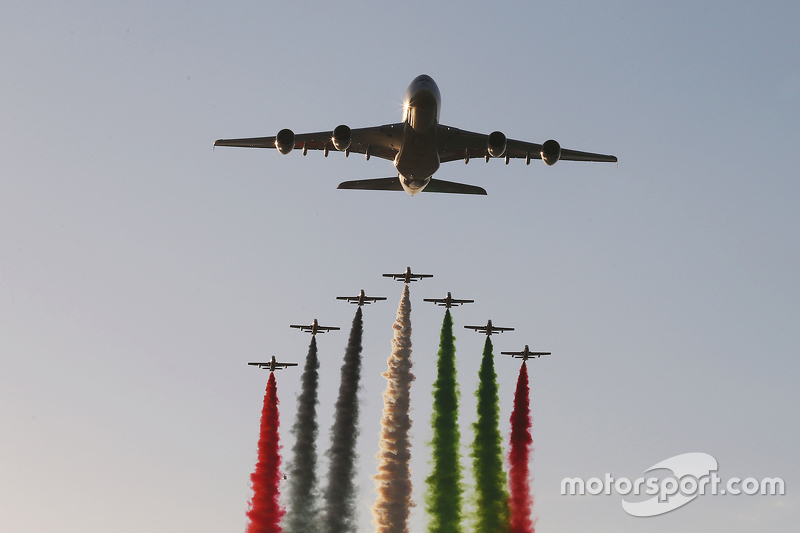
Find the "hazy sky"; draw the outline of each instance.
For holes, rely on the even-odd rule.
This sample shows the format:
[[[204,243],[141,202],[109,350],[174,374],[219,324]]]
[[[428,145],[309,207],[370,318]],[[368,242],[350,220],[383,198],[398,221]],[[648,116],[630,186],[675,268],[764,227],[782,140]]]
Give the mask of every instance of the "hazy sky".
[[[389,299],[364,309],[359,533],[369,533],[384,372],[402,285],[379,276],[407,267],[436,277],[411,285],[414,381],[411,391],[414,497],[411,532],[424,532],[423,481],[429,466],[431,387],[443,311],[421,300],[451,293],[477,302],[454,311],[464,447],[471,442],[477,372],[484,338],[462,327],[492,321],[517,330],[494,338],[496,351],[529,347],[554,354],[530,363],[534,450],[531,463],[537,532],[795,531],[800,520],[800,431],[798,425],[800,362],[800,181],[797,170],[800,141],[800,6],[795,2],[320,3],[312,2],[10,2],[3,6],[0,29],[0,530],[17,533],[244,531],[266,374],[245,363],[275,357],[302,363],[310,338],[287,326],[317,319],[344,329],[318,337],[322,372],[319,452],[325,451],[353,306],[334,299],[360,290]],[[436,177],[483,186],[487,197],[337,191],[339,181],[395,175],[389,161],[351,157],[212,147],[217,138],[273,135],[286,126],[298,132],[398,123],[406,86],[422,72],[433,76],[442,92],[442,124],[536,142],[554,138],[567,148],[617,155],[620,164],[475,161],[444,164]],[[619,496],[560,496],[563,477],[638,477],[659,461],[687,452],[705,452],[719,460],[719,477],[783,477],[786,496],[704,496],[666,516],[636,519],[623,512]],[[277,374],[286,460],[301,371]],[[506,436],[519,362],[497,356],[503,431]]]

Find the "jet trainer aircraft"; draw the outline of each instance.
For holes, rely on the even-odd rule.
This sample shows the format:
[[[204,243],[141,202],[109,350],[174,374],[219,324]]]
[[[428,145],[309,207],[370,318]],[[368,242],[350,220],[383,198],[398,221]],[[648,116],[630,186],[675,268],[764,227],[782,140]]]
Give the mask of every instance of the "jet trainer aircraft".
[[[423,301],[428,302],[432,302],[438,306],[444,306],[448,309],[452,307],[468,303],[474,303],[474,300],[456,299],[452,298],[451,293],[447,291],[447,297],[438,299],[437,298],[423,299]]]
[[[351,189],[405,191],[413,195],[425,190],[429,192],[472,194],[486,195],[482,187],[433,179],[433,175],[443,163],[463,159],[466,164],[472,158],[504,158],[506,164],[512,159],[525,159],[527,165],[533,159],[541,159],[549,166],[560,160],[607,162],[618,162],[615,156],[562,149],[557,141],[549,140],[541,144],[509,139],[500,130],[487,134],[475,133],[439,124],[441,97],[438,87],[430,76],[420,75],[412,81],[405,95],[401,123],[355,129],[340,124],[332,131],[298,134],[289,129],[281,129],[276,136],[251,138],[216,140],[215,146],[275,148],[282,154],[287,154],[294,149],[302,150],[303,156],[310,150],[322,150],[326,158],[331,149],[344,152],[347,157],[352,152],[364,154],[367,160],[372,156],[393,161],[398,176],[382,178],[347,181],[339,184],[338,189]]]
[[[432,278],[434,275],[424,274],[412,274],[410,267],[407,267],[406,272],[399,274],[383,274],[382,277],[391,277],[395,280],[399,281],[403,281],[407,284],[413,281],[417,281],[426,278]]]
[[[323,333],[328,332],[334,330],[339,330],[339,327],[320,326],[316,317],[311,325],[290,325],[291,328],[301,329],[299,330],[310,333],[315,336],[318,333]]]
[[[359,295],[351,297],[344,296],[340,297],[336,297],[336,299],[341,300],[345,300],[351,303],[357,304],[360,307],[367,304],[374,303],[381,300],[386,300],[386,297],[370,297],[366,296],[364,291],[365,290],[361,289]]]
[[[552,352],[530,352],[528,345],[525,345],[524,350],[520,351],[501,352],[502,355],[509,355],[515,358],[520,358],[526,361],[530,358],[535,357],[537,358],[543,355],[550,356]]]
[[[274,372],[276,370],[280,370],[287,367],[293,366],[297,366],[297,363],[293,363],[277,362],[273,355],[270,362],[266,363],[252,362],[248,363],[248,365],[256,366],[260,368],[269,369],[270,372]]]
[[[486,326],[463,326],[467,329],[472,329],[478,332],[484,333],[489,336],[496,332],[501,333],[505,331],[513,331],[515,328],[501,327],[493,326],[492,321],[488,320]]]

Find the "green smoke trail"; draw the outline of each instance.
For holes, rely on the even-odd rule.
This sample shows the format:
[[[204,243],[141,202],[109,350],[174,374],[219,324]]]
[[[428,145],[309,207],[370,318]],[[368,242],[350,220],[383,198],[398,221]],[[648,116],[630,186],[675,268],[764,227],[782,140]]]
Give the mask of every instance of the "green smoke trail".
[[[426,478],[427,491],[425,497],[427,511],[431,518],[428,528],[428,533],[462,533],[461,520],[463,490],[459,450],[460,446],[460,431],[458,425],[458,404],[459,394],[456,377],[455,349],[451,315],[448,308],[445,313],[440,340],[440,349],[438,353],[438,376],[434,384],[432,424],[433,429],[432,450],[433,467],[431,475]]]
[[[503,468],[502,438],[499,429],[499,413],[497,377],[493,366],[493,347],[489,336],[487,336],[479,374],[479,387],[476,393],[478,420],[473,425],[475,436],[471,454],[476,488],[476,502],[474,514],[475,533],[508,533],[510,516],[509,505],[509,497],[506,487],[507,478]]]

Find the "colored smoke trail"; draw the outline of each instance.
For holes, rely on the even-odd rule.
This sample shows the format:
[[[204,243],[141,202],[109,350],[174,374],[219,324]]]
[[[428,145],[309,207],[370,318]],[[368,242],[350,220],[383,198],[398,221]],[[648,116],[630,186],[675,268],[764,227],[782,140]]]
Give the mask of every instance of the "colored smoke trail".
[[[363,326],[361,306],[359,306],[353,321],[341,371],[341,379],[338,398],[335,407],[334,422],[331,428],[331,446],[327,453],[330,463],[327,488],[324,493],[323,533],[343,533],[356,531],[356,504],[357,488],[355,482],[357,456],[356,451],[357,438],[359,433],[358,424],[359,407],[358,402],[358,393],[360,381]]]
[[[388,360],[388,370],[382,374],[387,380],[386,388],[383,394],[384,406],[381,423],[380,450],[376,456],[379,461],[378,472],[374,479],[378,496],[372,510],[376,533],[408,533],[407,524],[411,503],[411,485],[409,464],[410,454],[410,444],[408,434],[411,424],[409,413],[410,399],[409,394],[411,382],[415,379],[411,371],[411,336],[409,287],[405,284],[394,325],[394,338],[392,342],[392,352]]]
[[[474,523],[476,533],[501,533],[509,530],[509,498],[506,488],[506,475],[503,469],[502,439],[499,429],[498,387],[493,362],[493,347],[489,336],[487,336],[479,374],[479,387],[476,393],[478,421],[473,424],[475,439],[472,447],[473,471],[476,488],[476,503]]]
[[[318,430],[316,407],[318,403],[319,363],[317,352],[316,337],[312,336],[301,380],[301,392],[297,399],[297,411],[295,421],[291,431],[295,438],[295,443],[292,449],[292,458],[288,473],[288,509],[282,523],[283,530],[289,533],[310,533],[318,530],[318,506],[313,492],[317,482],[317,466],[316,441]]]
[[[427,511],[431,518],[428,528],[428,533],[462,533],[461,519],[463,486],[462,482],[460,456],[460,431],[458,425],[458,404],[459,394],[456,377],[455,350],[452,318],[448,308],[445,314],[441,333],[437,367],[438,371],[437,379],[434,383],[432,425],[433,431],[432,448],[433,470],[426,480],[427,489],[425,498]]]
[[[511,516],[510,527],[510,533],[534,533],[534,523],[531,517],[531,511],[533,504],[533,499],[530,493],[529,476],[529,458],[531,450],[532,440],[530,431],[532,424],[529,400],[529,383],[526,362],[522,361],[515,395],[514,408],[511,417],[511,429],[509,463],[510,467],[509,472],[510,498],[509,503]]]
[[[262,412],[260,434],[258,445],[258,459],[255,470],[251,477],[254,492],[247,515],[250,521],[246,529],[247,533],[281,533],[280,521],[285,511],[279,504],[280,462],[278,397],[274,373],[270,372]]]

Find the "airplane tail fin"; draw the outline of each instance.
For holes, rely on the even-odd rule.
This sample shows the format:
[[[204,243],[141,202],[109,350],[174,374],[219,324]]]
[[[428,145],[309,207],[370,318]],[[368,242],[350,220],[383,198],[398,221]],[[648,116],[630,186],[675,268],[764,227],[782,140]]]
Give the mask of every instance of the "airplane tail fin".
[[[394,191],[404,191],[402,186],[398,177],[389,177],[387,178],[381,178],[349,181],[343,182],[338,185],[337,189],[379,190]],[[427,192],[461,194],[486,195],[486,191],[482,187],[434,179],[432,178],[422,192]]]

